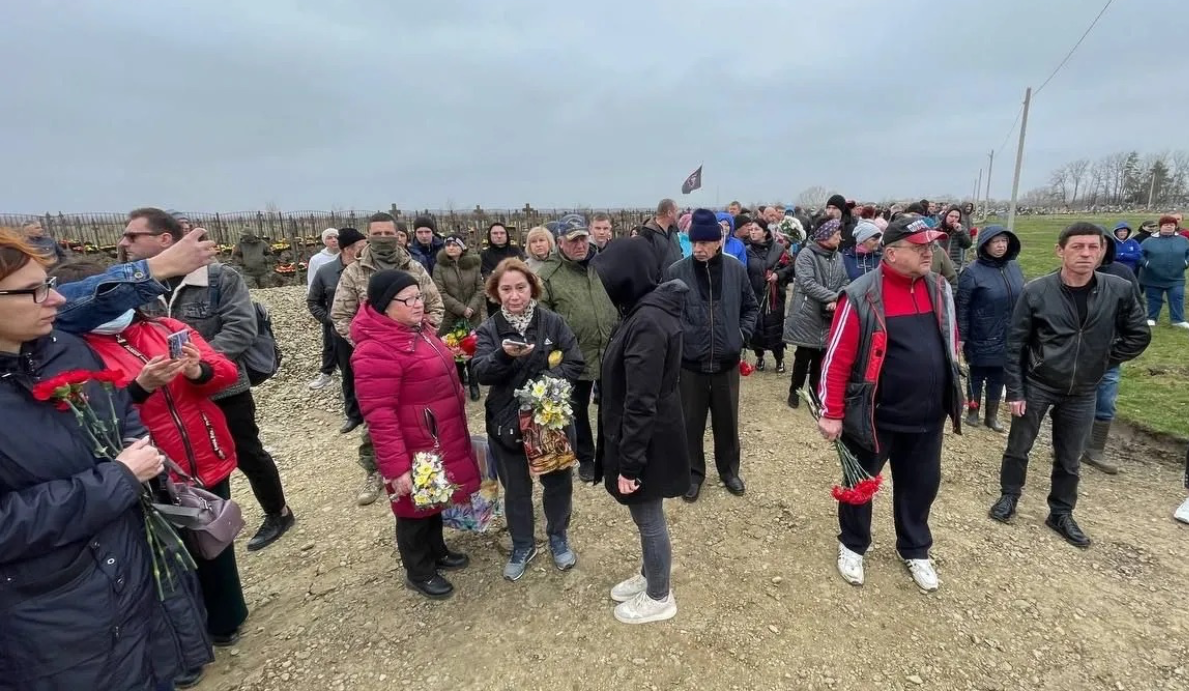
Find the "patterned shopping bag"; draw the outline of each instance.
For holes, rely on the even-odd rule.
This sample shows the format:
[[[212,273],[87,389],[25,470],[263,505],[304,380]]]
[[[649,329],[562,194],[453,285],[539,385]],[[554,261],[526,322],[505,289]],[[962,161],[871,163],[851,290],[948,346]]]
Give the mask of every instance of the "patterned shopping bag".
[[[534,477],[568,468],[576,464],[577,460],[566,430],[547,428],[535,422],[531,411],[521,410],[519,416],[519,423],[523,438],[524,449],[528,460],[530,472]]]
[[[491,529],[494,519],[501,515],[500,489],[497,475],[496,462],[489,450],[487,437],[483,435],[475,435],[470,438],[478,464],[481,487],[466,500],[448,507],[442,514],[445,527],[468,532],[484,533]]]

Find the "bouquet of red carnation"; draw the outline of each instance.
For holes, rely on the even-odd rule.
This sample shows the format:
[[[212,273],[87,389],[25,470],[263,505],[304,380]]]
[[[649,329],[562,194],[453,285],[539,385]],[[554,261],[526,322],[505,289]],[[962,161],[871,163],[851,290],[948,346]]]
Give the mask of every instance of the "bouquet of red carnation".
[[[869,503],[882,485],[882,475],[873,476],[864,469],[854,454],[840,438],[833,441],[842,469],[843,479],[841,485],[832,486],[832,496],[840,503],[859,506]],[[806,402],[809,410],[815,420],[821,419],[821,403],[812,392],[803,389],[798,393]]]
[[[119,420],[112,398],[115,389],[125,386],[124,376],[113,370],[92,371],[82,369],[66,371],[39,382],[31,389],[35,400],[53,403],[58,410],[72,413],[91,446],[91,451],[95,457],[114,462],[124,447],[120,434]],[[153,498],[145,488],[141,495],[141,505],[145,520],[145,537],[149,547],[152,561],[152,570],[160,599],[165,600],[165,582],[174,587],[175,569],[193,571],[196,565],[177,533],[153,505]],[[93,383],[99,385],[106,394],[106,410],[97,410],[86,388]]]

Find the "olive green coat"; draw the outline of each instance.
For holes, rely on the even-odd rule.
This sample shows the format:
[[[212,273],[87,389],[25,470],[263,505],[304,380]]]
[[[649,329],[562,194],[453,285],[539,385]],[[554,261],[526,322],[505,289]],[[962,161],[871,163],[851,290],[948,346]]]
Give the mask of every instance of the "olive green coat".
[[[585,369],[580,381],[596,381],[600,379],[602,358],[619,319],[618,311],[611,301],[596,270],[588,261],[585,266],[561,256],[560,252],[550,257],[536,272],[544,285],[540,303],[563,318],[576,337],[585,361]]]
[[[432,278],[445,306],[445,316],[438,331],[439,337],[449,333],[460,320],[467,320],[473,330],[483,321],[483,307],[485,303],[484,286],[479,257],[469,251],[464,252],[457,260],[451,259],[443,249],[438,252]],[[473,311],[469,320],[463,315],[468,307]]]

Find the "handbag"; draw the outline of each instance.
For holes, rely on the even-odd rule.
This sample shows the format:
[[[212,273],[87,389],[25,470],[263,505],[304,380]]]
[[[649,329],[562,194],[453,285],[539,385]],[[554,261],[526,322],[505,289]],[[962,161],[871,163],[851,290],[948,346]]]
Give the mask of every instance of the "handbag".
[[[245,525],[240,507],[232,500],[222,498],[201,487],[201,482],[187,474],[171,459],[166,458],[166,467],[184,481],[179,483],[167,478],[164,486],[171,502],[154,502],[153,506],[170,524],[177,528],[190,547],[205,560],[213,560],[232,544]]]

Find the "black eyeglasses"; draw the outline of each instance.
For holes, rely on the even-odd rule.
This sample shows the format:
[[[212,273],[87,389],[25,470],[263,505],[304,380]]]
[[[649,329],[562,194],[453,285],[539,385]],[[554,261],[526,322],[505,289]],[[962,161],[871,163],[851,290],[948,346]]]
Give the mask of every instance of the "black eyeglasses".
[[[399,302],[407,307],[415,303],[419,302],[424,303],[424,296],[419,294],[419,295],[412,296],[407,298],[393,298],[394,301]]]
[[[26,289],[4,290],[0,290],[0,296],[9,295],[32,295],[35,303],[42,303],[48,298],[49,294],[57,286],[57,280],[54,276],[46,280],[43,284],[34,288]]]

